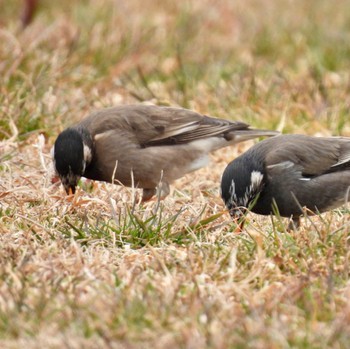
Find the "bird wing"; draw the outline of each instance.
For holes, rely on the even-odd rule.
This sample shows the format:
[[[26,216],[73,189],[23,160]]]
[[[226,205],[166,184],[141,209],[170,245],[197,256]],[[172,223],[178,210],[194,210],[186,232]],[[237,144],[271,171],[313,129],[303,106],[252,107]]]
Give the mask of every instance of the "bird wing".
[[[285,135],[282,143],[278,136],[270,140],[276,142],[272,147],[273,149],[269,151],[266,157],[266,169],[272,171],[289,169],[293,166],[305,177],[310,177],[326,173],[334,172],[345,169],[350,169],[350,138],[335,137],[329,138],[323,138],[311,137],[300,135]]]
[[[338,139],[340,146],[340,154],[338,158],[338,162],[331,167],[336,167],[345,165],[349,167],[350,167],[350,139],[348,138],[343,137],[339,137]]]
[[[88,128],[93,135],[109,132],[114,129],[124,131],[126,135],[144,147],[158,145],[185,144],[200,139],[216,136],[224,136],[234,130],[240,131],[244,130],[251,131],[248,125],[242,122],[234,122],[226,120],[208,117],[186,109],[145,105],[129,105],[109,108],[94,113],[82,121],[79,125]]]

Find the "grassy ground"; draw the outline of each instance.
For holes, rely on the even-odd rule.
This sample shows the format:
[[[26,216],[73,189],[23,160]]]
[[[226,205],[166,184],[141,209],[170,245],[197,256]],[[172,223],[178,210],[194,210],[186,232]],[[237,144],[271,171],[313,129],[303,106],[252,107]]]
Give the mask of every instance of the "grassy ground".
[[[228,215],[217,215],[224,209],[217,189],[226,163],[253,144],[247,143],[214,154],[212,165],[177,181],[170,196],[162,203],[135,204],[135,190],[102,183],[85,183],[70,202],[58,184],[51,184],[49,151],[58,133],[94,109],[106,106],[146,101],[164,105],[178,105],[216,116],[246,121],[254,126],[315,135],[350,135],[349,109],[350,105],[350,3],[345,0],[274,1],[240,0],[166,1],[146,0],[114,1],[110,0],[58,1],[41,0],[33,23],[22,31],[19,22],[22,0],[12,0],[1,4],[0,29],[0,343],[1,348],[346,348],[350,342],[350,292],[349,211],[345,208],[305,220],[299,232],[285,233],[286,221],[250,215],[243,234],[234,234]]]

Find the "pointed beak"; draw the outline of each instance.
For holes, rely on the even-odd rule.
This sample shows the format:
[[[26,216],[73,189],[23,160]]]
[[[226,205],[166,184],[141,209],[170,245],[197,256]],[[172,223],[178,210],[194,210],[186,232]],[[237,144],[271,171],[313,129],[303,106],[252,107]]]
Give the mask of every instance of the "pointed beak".
[[[70,195],[75,194],[76,190],[76,187],[80,178],[81,177],[75,176],[69,176],[71,177],[66,176],[62,176],[61,178],[60,176],[61,182],[65,190],[67,195]]]
[[[236,228],[234,232],[237,233],[241,233],[243,230],[245,222],[245,217],[240,217],[242,218],[235,219],[232,221],[236,224]]]
[[[75,194],[76,189],[75,186],[70,185],[67,187],[65,187],[65,190],[68,196],[69,195]]]

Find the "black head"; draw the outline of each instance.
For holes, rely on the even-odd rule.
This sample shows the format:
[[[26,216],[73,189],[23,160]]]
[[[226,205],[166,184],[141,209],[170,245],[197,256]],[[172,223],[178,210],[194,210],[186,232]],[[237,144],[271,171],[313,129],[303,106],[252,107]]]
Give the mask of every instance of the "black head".
[[[261,161],[252,154],[245,153],[230,163],[226,168],[223,174],[221,182],[221,196],[227,208],[229,209],[232,218],[241,216],[245,213],[247,208],[251,206],[262,190],[264,186],[264,166],[262,161]]]
[[[55,142],[53,150],[53,159],[55,168],[67,193],[75,193],[75,189],[80,178],[84,173],[87,164],[91,161],[92,151],[92,144],[90,135],[84,130],[72,128],[69,128],[60,133]]]

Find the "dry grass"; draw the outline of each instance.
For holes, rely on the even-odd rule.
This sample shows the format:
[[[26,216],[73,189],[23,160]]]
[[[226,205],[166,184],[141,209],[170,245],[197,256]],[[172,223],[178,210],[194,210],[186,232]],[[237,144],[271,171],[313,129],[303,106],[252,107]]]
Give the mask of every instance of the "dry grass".
[[[295,1],[158,1],[154,0],[117,2],[111,0],[69,1],[41,1],[33,23],[24,30],[20,29],[19,19],[21,0],[3,3],[0,18],[0,240],[0,348],[167,348],[347,348],[350,338],[349,226],[348,209],[344,208],[305,221],[299,232],[285,233],[285,221],[251,215],[243,233],[236,235],[227,215],[218,215],[224,208],[217,192],[221,175],[226,163],[253,144],[247,143],[214,154],[212,165],[175,182],[171,195],[163,203],[152,202],[142,206],[136,203],[138,193],[133,190],[102,183],[84,183],[72,201],[67,198],[58,184],[51,184],[49,150],[58,132],[95,108],[140,101],[189,107],[208,114],[246,121],[258,127],[278,128],[286,132],[313,134],[350,135],[349,110],[350,96],[348,62],[350,51],[350,3],[338,0],[336,6],[327,0]]]

